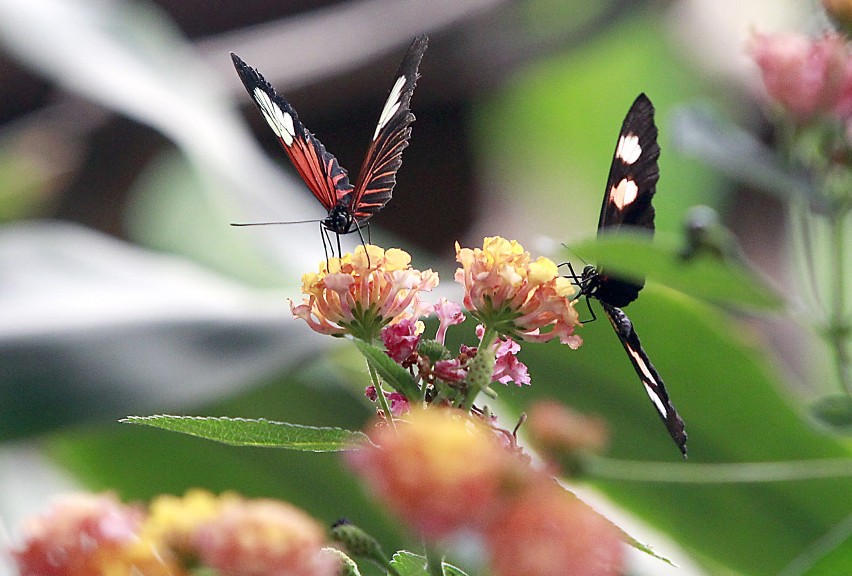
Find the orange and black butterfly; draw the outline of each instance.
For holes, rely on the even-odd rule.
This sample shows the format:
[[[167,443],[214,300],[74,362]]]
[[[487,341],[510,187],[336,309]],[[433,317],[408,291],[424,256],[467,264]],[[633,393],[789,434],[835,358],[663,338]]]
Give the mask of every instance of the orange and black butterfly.
[[[409,106],[418,76],[418,67],[427,46],[427,36],[421,35],[414,39],[401,64],[393,86],[382,110],[358,178],[353,187],[346,171],[316,137],[301,123],[295,110],[258,72],[232,52],[231,56],[236,70],[246,89],[279,141],[306,185],[327,211],[327,217],[320,221],[323,229],[337,235],[338,253],[340,249],[339,235],[357,231],[391,199],[396,180],[396,174],[402,163],[402,152],[408,145],[414,118]]]
[[[645,94],[640,94],[633,103],[622,125],[611,166],[598,225],[598,234],[617,232],[624,228],[633,227],[653,233],[655,212],[652,202],[659,176],[658,163],[660,148],[657,142],[658,131],[654,121],[654,107]],[[685,457],[687,436],[684,423],[668,396],[664,383],[642,346],[632,322],[621,309],[636,300],[645,280],[629,281],[618,278],[592,266],[586,266],[579,277],[573,276],[579,284],[580,295],[598,300],[615,331],[656,410],[681,452]]]

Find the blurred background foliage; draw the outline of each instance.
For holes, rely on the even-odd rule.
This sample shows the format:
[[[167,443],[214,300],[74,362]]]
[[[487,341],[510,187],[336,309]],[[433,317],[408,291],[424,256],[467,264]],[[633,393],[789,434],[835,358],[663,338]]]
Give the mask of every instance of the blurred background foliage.
[[[692,463],[794,462],[851,456],[848,431],[815,421],[806,406],[838,389],[830,360],[802,306],[783,201],[706,166],[700,145],[680,154],[671,141],[701,142],[701,123],[675,121],[698,105],[766,142],[772,133],[754,94],[755,71],[744,56],[748,28],[818,30],[822,23],[811,1],[760,1],[375,0],[205,3],[181,1],[0,0],[0,432],[1,514],[6,533],[56,491],[78,485],[136,500],[198,486],[291,500],[329,523],[344,515],[378,535],[389,549],[406,541],[398,526],[368,502],[334,456],[229,447],[116,423],[127,414],[176,413],[257,417],[307,424],[361,428],[373,411],[363,394],[367,374],[354,349],[317,337],[289,317],[287,298],[299,299],[299,278],[323,257],[318,233],[312,225],[233,230],[231,221],[305,219],[325,216],[288,165],[230,67],[230,50],[261,70],[298,110],[303,121],[349,169],[356,172],[399,59],[412,36],[426,32],[431,38],[412,106],[417,118],[393,199],[372,225],[373,242],[412,251],[415,267],[439,269],[445,296],[461,298],[452,281],[454,241],[479,246],[483,235],[503,235],[560,261],[588,253],[578,243],[593,236],[615,138],[626,109],[640,91],[655,102],[662,150],[656,208],[664,255],[677,252],[688,208],[701,203],[716,209],[738,243],[737,257],[690,276],[649,256],[639,265],[650,281],[629,313],[687,425]],[[681,565],[676,569],[634,552],[630,570],[636,574],[852,574],[852,484],[847,477],[778,482],[645,482],[590,476],[583,490],[639,539]],[[676,462],[678,457],[606,321],[583,326],[584,346],[575,352],[556,345],[523,347],[534,385],[500,390],[506,426],[534,399],[551,397],[606,418],[613,432],[612,458]],[[472,330],[454,329],[450,336],[470,344]],[[706,285],[734,270],[732,285]]]

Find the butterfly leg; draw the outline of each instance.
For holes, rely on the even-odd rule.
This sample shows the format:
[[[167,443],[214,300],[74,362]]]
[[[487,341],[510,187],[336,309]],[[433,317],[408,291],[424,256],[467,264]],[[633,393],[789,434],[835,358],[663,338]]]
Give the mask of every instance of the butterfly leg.
[[[365,247],[365,251],[367,258],[368,268],[372,267],[371,266],[369,255],[369,251],[366,249],[366,245],[370,243],[370,230],[369,223],[361,225],[360,224],[356,226],[356,230],[358,233],[361,244]],[[365,243],[364,237],[361,231],[362,227],[366,227],[368,232],[368,241]]]
[[[327,237],[328,232],[322,224],[320,224],[320,228],[321,238],[323,246],[325,259],[326,263],[328,262],[329,258],[328,250],[329,250],[330,241]]]

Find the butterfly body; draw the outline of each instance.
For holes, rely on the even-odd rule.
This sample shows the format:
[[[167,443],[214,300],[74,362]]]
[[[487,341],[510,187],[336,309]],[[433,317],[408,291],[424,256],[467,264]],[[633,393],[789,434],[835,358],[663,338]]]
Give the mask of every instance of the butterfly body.
[[[391,199],[396,180],[396,174],[402,163],[402,152],[408,145],[414,116],[409,107],[418,76],[418,68],[428,42],[427,36],[418,36],[410,46],[398,70],[395,82],[382,111],[357,180],[352,185],[348,173],[314,135],[303,126],[295,110],[256,69],[249,66],[235,54],[231,54],[235,68],[246,89],[302,179],[316,198],[328,212],[327,217],[320,221],[322,228],[339,236],[357,231]]]
[[[654,107],[644,94],[640,94],[631,107],[623,123],[611,166],[598,225],[598,235],[612,233],[628,228],[653,234],[655,213],[652,202],[659,176],[657,161],[660,153],[654,121]],[[621,308],[636,300],[644,284],[644,279],[623,279],[591,266],[586,266],[579,277],[574,276],[579,288],[579,295],[598,300],[642,383],[654,407],[685,458],[687,437],[683,421],[670,400],[663,381],[641,344],[632,322]]]

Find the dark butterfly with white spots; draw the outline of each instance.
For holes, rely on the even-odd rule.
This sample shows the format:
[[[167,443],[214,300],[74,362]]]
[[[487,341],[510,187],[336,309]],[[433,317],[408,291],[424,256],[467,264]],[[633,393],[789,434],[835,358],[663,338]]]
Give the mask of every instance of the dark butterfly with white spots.
[[[292,106],[254,69],[232,52],[231,56],[236,70],[246,89],[278,139],[296,169],[312,193],[328,212],[327,218],[320,220],[322,229],[337,235],[338,252],[340,252],[340,235],[356,232],[391,199],[396,180],[396,174],[402,163],[402,152],[408,145],[414,116],[409,107],[418,76],[418,68],[429,41],[424,34],[414,39],[400,66],[393,86],[382,110],[371,142],[356,183],[352,186],[347,172],[315,136],[303,126]]]
[[[598,234],[617,232],[626,227],[633,227],[653,233],[655,212],[652,203],[659,175],[657,162],[661,151],[657,141],[658,130],[654,123],[654,107],[645,94],[640,94],[633,103],[622,125],[610,170],[598,225]],[[579,278],[574,274],[574,280],[578,282],[581,296],[598,300],[616,333],[655,408],[684,457],[687,453],[686,446],[687,436],[683,421],[670,400],[663,381],[643,348],[631,321],[621,308],[636,300],[645,280],[629,281],[614,277],[592,266],[586,266]]]

